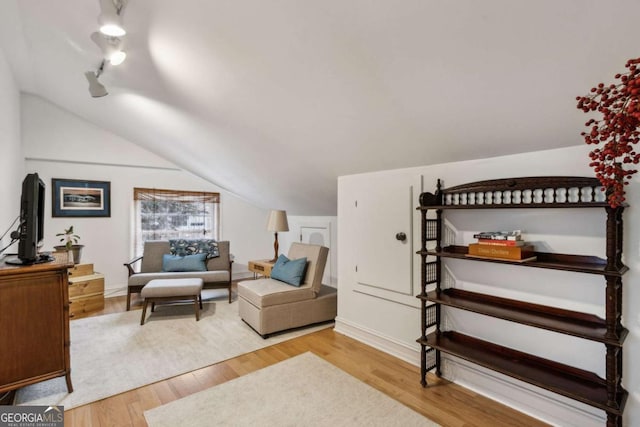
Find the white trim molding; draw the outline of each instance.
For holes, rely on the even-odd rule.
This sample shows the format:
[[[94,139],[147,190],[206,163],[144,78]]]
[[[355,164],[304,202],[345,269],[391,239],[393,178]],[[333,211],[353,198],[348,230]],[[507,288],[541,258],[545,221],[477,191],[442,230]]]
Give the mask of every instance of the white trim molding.
[[[357,340],[409,363],[416,366],[420,366],[420,358],[419,347],[413,347],[373,330],[356,324],[340,317],[336,317],[334,330],[342,334]]]

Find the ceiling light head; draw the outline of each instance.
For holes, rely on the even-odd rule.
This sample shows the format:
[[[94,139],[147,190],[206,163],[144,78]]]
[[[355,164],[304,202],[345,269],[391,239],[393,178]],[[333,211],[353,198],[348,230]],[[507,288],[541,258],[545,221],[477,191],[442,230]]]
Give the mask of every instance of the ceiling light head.
[[[99,16],[98,21],[100,25],[100,32],[108,36],[116,37],[120,37],[126,35],[126,31],[123,27],[119,16],[114,14],[106,14],[104,13]]]
[[[103,34],[114,37],[120,37],[125,35],[126,31],[122,24],[122,18],[121,14],[124,4],[122,1],[104,0],[100,1],[102,11],[98,18],[98,22],[100,26],[99,30]]]
[[[122,63],[126,58],[126,52],[122,51],[123,50],[118,50],[112,54],[107,58],[112,65],[116,66]]]
[[[90,37],[101,49],[104,59],[110,62],[114,66],[122,63],[126,57],[126,53],[121,48],[122,43],[119,38],[113,37],[105,36],[97,32],[93,32]]]
[[[89,84],[89,91],[92,97],[96,98],[101,97],[108,95],[106,88],[98,81],[98,74],[89,70],[88,72],[85,72],[85,76]]]

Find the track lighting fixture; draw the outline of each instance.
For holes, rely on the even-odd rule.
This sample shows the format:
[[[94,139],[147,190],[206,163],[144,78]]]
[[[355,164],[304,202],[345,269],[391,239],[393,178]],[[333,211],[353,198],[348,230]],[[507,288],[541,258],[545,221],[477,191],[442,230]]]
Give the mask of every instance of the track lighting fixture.
[[[127,33],[122,26],[122,13],[125,5],[128,0],[99,0],[101,11],[98,20],[100,25],[99,32],[91,33],[90,38],[100,47],[104,59],[102,61],[96,72],[90,71],[85,72],[85,76],[89,84],[89,91],[92,97],[96,98],[108,95],[106,88],[97,80],[104,71],[105,64],[108,63],[115,66],[120,64],[126,59],[126,54],[121,48],[122,40],[119,38],[123,36]]]
[[[109,61],[111,65],[119,65],[126,59],[126,53],[121,48],[122,41],[118,37],[103,36],[101,33],[93,32],[90,37],[101,49],[105,60]]]
[[[100,65],[100,66],[96,72],[91,71],[85,72],[85,76],[89,83],[89,91],[92,97],[96,98],[101,97],[108,95],[106,88],[99,82],[98,77],[103,73],[104,69],[105,61],[103,60]]]
[[[100,26],[100,32],[107,36],[118,37],[124,36],[127,33],[122,24],[122,16],[121,16],[124,6],[124,0],[100,0],[101,9],[101,13],[98,18],[98,22]]]

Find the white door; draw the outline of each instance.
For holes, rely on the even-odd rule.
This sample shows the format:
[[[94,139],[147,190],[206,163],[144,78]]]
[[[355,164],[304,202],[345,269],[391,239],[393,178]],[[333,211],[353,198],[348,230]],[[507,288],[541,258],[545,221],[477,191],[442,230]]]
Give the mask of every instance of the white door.
[[[416,177],[400,174],[396,176],[390,175],[383,181],[377,181],[375,187],[362,189],[353,204],[356,210],[357,228],[356,278],[356,291],[378,297],[412,305],[415,305],[413,278],[413,267],[414,251],[412,241],[413,230],[412,225],[419,182]]]

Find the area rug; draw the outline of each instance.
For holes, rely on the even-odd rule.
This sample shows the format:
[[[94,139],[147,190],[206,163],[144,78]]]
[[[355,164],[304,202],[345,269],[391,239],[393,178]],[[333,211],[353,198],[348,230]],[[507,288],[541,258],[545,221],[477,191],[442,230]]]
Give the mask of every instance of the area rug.
[[[308,352],[148,411],[144,413],[149,427],[228,426],[325,426],[329,427],[344,426],[403,426],[439,426],[428,419],[315,355]]]
[[[17,405],[61,405],[69,409],[197,369],[330,326],[324,325],[297,330],[263,339],[239,318],[237,302],[216,301],[203,304],[200,321],[196,322],[193,305],[157,306],[155,313],[148,314],[145,325],[140,325],[141,311],[139,310],[74,320],[70,324],[71,346],[71,375],[74,392],[67,393],[65,379],[61,377],[29,386],[19,390],[16,397]]]

